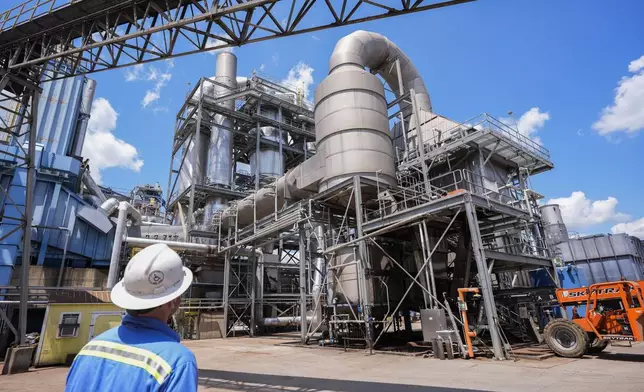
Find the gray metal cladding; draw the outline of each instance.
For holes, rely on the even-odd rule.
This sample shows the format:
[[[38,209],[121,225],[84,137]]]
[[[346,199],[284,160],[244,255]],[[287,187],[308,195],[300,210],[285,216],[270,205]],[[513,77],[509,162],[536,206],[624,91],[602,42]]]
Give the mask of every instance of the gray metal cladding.
[[[376,172],[380,172],[378,177],[395,185],[395,167],[393,146],[389,132],[387,108],[383,85],[377,77],[357,66],[336,68],[318,87],[315,93],[315,102],[316,138],[319,149],[324,155],[326,175],[319,185],[321,191],[347,178],[357,174],[374,177]]]
[[[200,146],[199,151],[197,151],[195,139],[197,136],[192,140],[188,139],[184,144],[184,149],[187,149],[186,156],[180,170],[178,185],[178,192],[181,193],[192,184],[192,180],[193,170],[194,172],[195,184],[202,184],[204,179],[204,172],[205,166],[208,156],[208,145],[210,141],[209,135],[204,132],[200,132]]]
[[[233,125],[229,118],[216,114],[212,120],[218,125],[211,126],[210,133],[210,138],[207,148],[207,176],[210,183],[225,186],[229,186],[232,172],[232,155],[233,141],[232,134],[229,130]],[[206,94],[217,96],[228,94],[233,89],[237,88],[237,59],[235,55],[229,52],[222,52],[217,55],[216,62],[216,72],[215,81],[221,84],[212,86],[206,90]],[[234,111],[234,99],[220,103],[221,106]]]
[[[552,204],[540,207],[541,219],[542,217],[544,231],[547,243],[551,245],[555,245],[569,240],[568,232],[562,217],[559,205]]]
[[[366,67],[373,70],[377,70],[378,74],[386,81],[392,91],[399,95],[399,84],[396,69],[392,64],[395,59],[399,59],[404,90],[414,89],[419,109],[431,111],[431,101],[425,85],[418,71],[412,62],[398,46],[380,34],[359,30],[344,37],[338,41],[329,62],[329,68],[331,73],[337,68],[349,64],[353,64],[362,68]]]
[[[233,142],[232,137],[232,133],[223,127],[212,126],[209,141],[206,147],[208,164],[207,175],[209,183],[218,185],[229,186],[232,169],[232,148]],[[229,119],[216,114],[214,122],[228,128],[232,127],[232,123]]]
[[[258,161],[255,152],[251,153],[249,157],[250,163],[251,175],[257,173],[258,168],[260,176],[279,177],[284,174],[284,157],[280,153],[278,147],[268,146],[262,145],[259,154],[259,163]],[[270,126],[260,127],[260,132],[263,138],[274,142],[279,143],[280,139],[279,134],[279,130]],[[277,112],[273,110],[261,113],[277,120]]]

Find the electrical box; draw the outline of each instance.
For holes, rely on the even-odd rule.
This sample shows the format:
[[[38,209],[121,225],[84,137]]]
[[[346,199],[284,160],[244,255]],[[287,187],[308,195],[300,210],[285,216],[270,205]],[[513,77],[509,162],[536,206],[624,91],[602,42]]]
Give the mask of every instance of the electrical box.
[[[449,328],[448,327],[446,317],[444,310],[440,309],[420,309],[421,319],[421,324],[423,335],[423,341],[428,342],[435,338],[439,338],[437,331],[443,331]]]

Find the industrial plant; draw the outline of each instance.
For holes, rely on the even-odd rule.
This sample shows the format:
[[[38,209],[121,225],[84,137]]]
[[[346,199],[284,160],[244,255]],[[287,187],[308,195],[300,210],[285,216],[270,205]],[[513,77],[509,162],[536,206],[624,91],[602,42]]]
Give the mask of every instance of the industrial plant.
[[[30,104],[20,103],[15,81],[3,85],[3,95],[11,105],[3,105],[0,160],[0,356],[25,334],[45,334],[44,327],[66,329],[87,342],[83,324],[103,315],[119,320],[122,311],[103,306],[98,316],[82,315],[81,305],[72,306],[51,323],[47,320],[57,303],[84,304],[110,301],[95,293],[111,289],[120,278],[130,258],[147,245],[163,243],[178,251],[196,278],[172,324],[184,339],[230,338],[234,336],[297,335],[298,344],[371,351],[431,351],[435,355],[508,359],[518,356],[517,344],[543,343],[551,320],[571,317],[581,310],[559,302],[555,290],[580,288],[604,282],[644,280],[644,242],[625,234],[580,236],[569,235],[558,205],[546,205],[530,179],[554,168],[555,159],[545,146],[487,112],[468,119],[453,119],[435,111],[424,76],[396,43],[376,32],[356,30],[339,40],[329,58],[328,72],[310,102],[301,89],[259,74],[238,75],[238,63],[248,60],[226,51],[216,54],[215,77],[199,77],[176,113],[167,184],[140,184],[128,195],[114,194],[92,180],[92,164],[82,154],[97,83],[83,74],[60,78],[61,63],[46,66],[40,78],[41,90]],[[28,139],[26,113],[38,119],[33,138]],[[36,355],[44,364],[49,342],[41,337]],[[19,157],[26,148],[33,149],[35,160],[23,166]],[[28,302],[20,301],[20,290],[28,290]],[[21,272],[25,263],[30,263],[26,280]],[[27,318],[19,330],[21,307]],[[26,215],[31,217],[31,226],[22,225]],[[90,338],[98,333],[92,320]],[[31,248],[25,257],[25,235]]]

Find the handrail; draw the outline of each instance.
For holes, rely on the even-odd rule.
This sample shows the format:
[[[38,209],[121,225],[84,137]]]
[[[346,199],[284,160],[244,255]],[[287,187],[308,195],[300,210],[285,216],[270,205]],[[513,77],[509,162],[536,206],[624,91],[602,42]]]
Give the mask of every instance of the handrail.
[[[426,156],[436,145],[441,145],[447,142],[451,143],[459,140],[472,133],[472,130],[483,132],[491,132],[507,140],[524,148],[541,159],[550,161],[550,152],[544,146],[527,136],[521,133],[516,129],[491,115],[486,113],[482,113],[443,131],[438,136],[430,137],[424,136],[424,148]],[[418,159],[420,156],[418,147],[409,150],[405,160]]]
[[[68,6],[80,0],[68,0],[64,3],[61,3],[61,0],[28,0],[0,14],[0,22],[3,22],[0,26],[0,32],[8,31],[26,22],[31,21],[44,15]],[[21,16],[31,14],[28,18],[24,19]],[[8,27],[6,22],[13,21]],[[19,9],[21,10],[16,13],[13,12]],[[43,11],[37,13],[41,8]],[[50,6],[45,8],[48,3]],[[30,8],[25,9],[28,5]]]

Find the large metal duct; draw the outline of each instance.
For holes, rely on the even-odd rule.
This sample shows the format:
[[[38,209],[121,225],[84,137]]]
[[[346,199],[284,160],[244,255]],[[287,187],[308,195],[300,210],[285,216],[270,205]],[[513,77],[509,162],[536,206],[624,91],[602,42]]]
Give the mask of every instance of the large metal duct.
[[[352,176],[359,175],[375,178],[390,183],[395,184],[395,166],[393,145],[389,129],[387,107],[383,85],[377,77],[366,71],[365,67],[376,70],[394,91],[398,92],[398,73],[389,69],[393,60],[398,59],[400,63],[400,79],[405,90],[414,89],[418,108],[427,111],[431,111],[431,103],[425,86],[416,69],[406,55],[394,44],[379,34],[358,31],[340,39],[330,59],[330,74],[318,86],[315,93],[315,111],[317,154],[290,171],[271,185],[237,202],[236,210],[232,207],[224,211],[225,216],[236,216],[239,228],[247,225],[272,213],[275,207],[281,208],[286,197],[293,201],[309,196],[313,192],[322,191]]]
[[[96,81],[89,79],[85,79],[81,98],[78,123],[70,151],[72,156],[81,157],[82,153],[92,106],[95,94],[96,86]]]
[[[193,181],[192,178],[194,172],[195,184],[202,184],[204,179],[205,170],[208,154],[209,137],[207,133],[201,131],[199,138],[199,142],[200,146],[199,151],[197,151],[195,138],[185,142],[184,148],[187,149],[186,155],[180,170],[178,184],[178,189],[179,195],[189,188]]]
[[[418,117],[412,115],[412,104],[407,100],[400,102],[399,106],[404,118],[404,128],[409,138],[406,148],[417,148],[420,141],[417,137],[416,120],[420,119],[423,138],[425,143],[438,140],[434,130],[436,121],[430,121],[433,117],[431,100],[424,82],[418,71],[407,55],[395,44],[380,34],[364,31],[357,31],[344,37],[337,43],[329,63],[330,73],[337,68],[350,64],[369,69],[382,77],[397,97],[401,95],[401,86],[403,91],[414,91],[414,97],[418,112]],[[399,67],[395,63],[398,59]],[[407,141],[407,136],[403,139]]]
[[[337,42],[329,63],[330,74],[338,67],[345,66],[350,64],[376,71],[385,81],[396,95],[400,95],[398,74],[394,62],[397,58],[400,64],[400,77],[404,91],[414,90],[417,103],[420,109],[427,111],[432,111],[431,100],[424,82],[416,68],[407,55],[395,44],[381,34],[359,30],[344,37]]]
[[[252,152],[250,155],[250,170],[253,175],[259,173],[260,176],[275,177],[281,177],[284,173],[284,156],[279,151],[279,147],[269,146],[261,146],[259,154]],[[262,138],[278,143],[280,142],[279,130],[270,126],[260,127],[260,133]],[[266,115],[275,115],[274,119],[277,119],[277,113],[274,114],[272,110],[261,114]]]
[[[356,63],[349,54],[335,53],[331,59],[329,74],[315,90],[315,107],[316,137],[318,154],[322,154],[325,168],[325,175],[318,189],[322,191],[357,174],[376,179],[376,172],[380,172],[377,178],[395,185],[395,165],[392,140],[389,131],[387,105],[385,97],[384,86],[376,76],[366,71],[360,62]],[[348,62],[338,63],[341,58],[346,58]],[[343,44],[345,38],[337,44]]]
[[[570,240],[569,239],[567,228],[563,220],[560,208],[560,206],[555,204],[541,206],[540,209],[546,243],[551,246]]]
[[[207,174],[209,183],[218,185],[229,186],[232,172],[232,133],[228,130],[232,128],[232,122],[229,118],[219,115],[215,115],[213,120],[216,125],[211,126],[210,142],[208,146],[208,163]],[[233,90],[237,88],[237,58],[232,52],[222,52],[217,55],[216,62],[216,73],[215,77],[216,85],[210,85],[206,90],[206,94],[218,97],[228,94]],[[235,110],[235,100],[230,100],[219,103],[219,105],[229,110]]]
[[[232,160],[233,136],[231,130],[234,123],[227,117],[217,114],[211,119],[214,124],[210,130],[210,138],[207,148],[208,163],[207,168],[207,176],[209,184],[226,187],[231,186],[231,180],[233,164]],[[231,52],[222,52],[217,55],[215,80],[218,84],[209,86],[204,90],[207,95],[218,97],[228,94],[237,87],[237,57]],[[208,226],[212,221],[214,213],[227,207],[227,200],[220,196],[213,196],[205,202],[203,223]],[[220,102],[219,105],[229,110],[235,110],[235,100]]]

